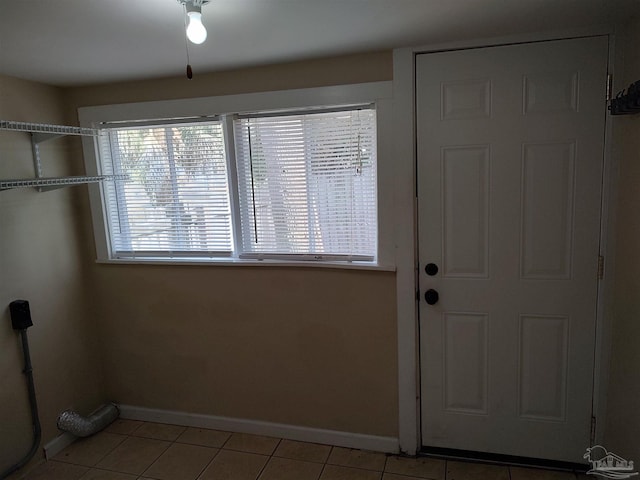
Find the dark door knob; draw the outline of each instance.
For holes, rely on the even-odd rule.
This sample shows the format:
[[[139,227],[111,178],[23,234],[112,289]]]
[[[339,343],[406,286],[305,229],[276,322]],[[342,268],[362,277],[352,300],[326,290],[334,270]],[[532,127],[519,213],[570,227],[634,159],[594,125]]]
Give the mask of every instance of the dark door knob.
[[[433,276],[437,274],[438,272],[438,267],[436,264],[432,263],[428,263],[425,267],[425,273],[430,276]]]
[[[424,298],[425,296],[425,300],[429,305],[433,305],[437,303],[439,299],[439,295],[437,291],[432,289],[430,289],[425,292]]]

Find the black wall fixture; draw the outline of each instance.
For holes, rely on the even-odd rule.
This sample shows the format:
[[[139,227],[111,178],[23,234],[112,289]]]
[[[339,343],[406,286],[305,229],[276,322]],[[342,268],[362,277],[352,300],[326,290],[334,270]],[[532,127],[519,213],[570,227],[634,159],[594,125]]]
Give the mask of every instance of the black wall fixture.
[[[611,99],[609,107],[611,115],[631,115],[640,113],[640,80],[639,80],[629,86],[626,91],[624,90],[618,93],[615,98]]]
[[[0,480],[4,480],[12,474],[27,464],[36,453],[38,451],[41,439],[41,426],[37,407],[37,403],[34,385],[33,372],[30,355],[29,346],[27,335],[27,329],[33,325],[30,311],[29,302],[25,300],[15,300],[9,304],[12,324],[12,328],[20,332],[22,342],[24,362],[24,368],[23,372],[27,378],[27,384],[32,418],[33,440],[32,445],[29,451],[21,460],[4,471],[0,471]]]

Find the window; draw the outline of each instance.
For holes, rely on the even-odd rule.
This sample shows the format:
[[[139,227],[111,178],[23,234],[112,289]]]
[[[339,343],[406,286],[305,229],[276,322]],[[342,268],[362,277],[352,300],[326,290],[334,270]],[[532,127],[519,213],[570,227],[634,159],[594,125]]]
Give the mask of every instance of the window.
[[[109,259],[165,258],[238,258],[327,261],[375,261],[378,247],[377,202],[376,110],[370,106],[252,114],[232,114],[206,119],[101,123],[98,146],[100,169],[103,174],[128,174],[127,182],[105,183],[101,189]]]
[[[233,250],[232,228],[226,159],[221,122],[211,122],[191,125],[170,124],[148,127],[123,127],[105,129],[100,138],[100,156],[104,173],[128,174],[130,181],[105,184],[105,202],[112,255],[117,258],[152,257],[174,257],[193,256],[206,257],[230,255]]]
[[[238,179],[242,233],[242,251],[245,256],[267,257],[281,255],[301,255],[316,258],[348,258],[373,261],[376,251],[376,197],[375,110],[367,109],[313,114],[238,118],[234,124],[238,170]]]

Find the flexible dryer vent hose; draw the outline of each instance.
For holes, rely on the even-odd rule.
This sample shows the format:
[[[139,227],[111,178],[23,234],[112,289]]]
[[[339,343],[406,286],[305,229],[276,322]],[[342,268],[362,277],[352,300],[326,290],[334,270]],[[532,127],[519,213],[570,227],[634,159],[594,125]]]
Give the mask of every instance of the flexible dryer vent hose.
[[[57,427],[61,430],[72,434],[78,437],[86,437],[94,434],[105,428],[111,423],[119,417],[119,410],[115,404],[106,404],[89,417],[84,417],[71,410],[63,411],[59,416],[57,422]]]

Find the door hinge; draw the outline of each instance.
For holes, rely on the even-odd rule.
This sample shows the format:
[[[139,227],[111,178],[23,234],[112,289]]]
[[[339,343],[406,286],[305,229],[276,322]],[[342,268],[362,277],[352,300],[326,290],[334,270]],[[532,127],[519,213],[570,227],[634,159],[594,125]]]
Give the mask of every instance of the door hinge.
[[[596,417],[592,415],[591,419],[590,432],[590,446],[593,446],[595,442],[596,432]]]
[[[602,280],[604,276],[604,271],[605,261],[604,256],[600,255],[598,257],[598,272],[597,274],[598,280]]]
[[[606,93],[606,101],[610,101],[612,97],[613,83],[613,75],[609,73],[607,74]]]

